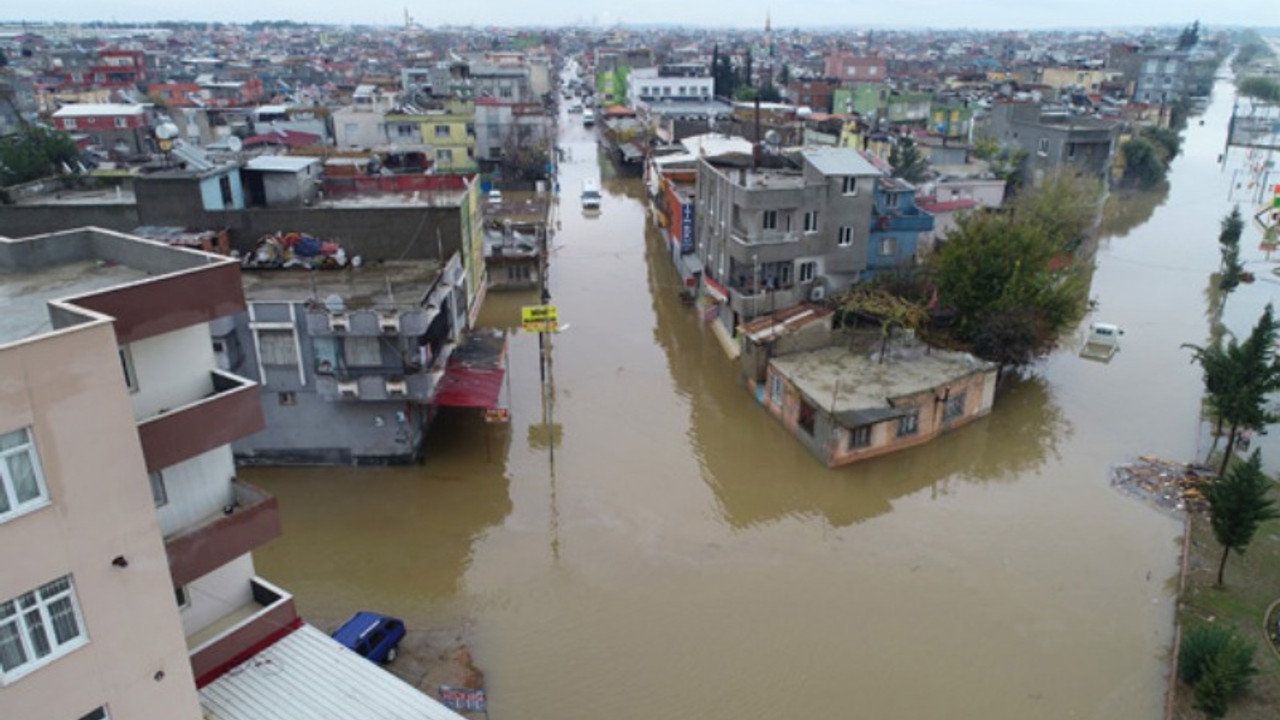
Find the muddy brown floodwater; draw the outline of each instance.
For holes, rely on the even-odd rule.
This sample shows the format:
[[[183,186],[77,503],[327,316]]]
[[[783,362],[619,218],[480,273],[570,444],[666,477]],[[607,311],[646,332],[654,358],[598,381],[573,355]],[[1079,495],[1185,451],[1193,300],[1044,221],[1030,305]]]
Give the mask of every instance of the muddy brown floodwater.
[[[859,717],[904,718],[1159,718],[1171,635],[1180,524],[1109,488],[1110,467],[1144,454],[1189,461],[1200,446],[1199,375],[1179,343],[1205,341],[1207,276],[1217,267],[1217,221],[1228,210],[1233,158],[1218,166],[1232,94],[1220,81],[1202,126],[1193,120],[1165,197],[1145,198],[1151,215],[1102,240],[1092,292],[1100,306],[1094,317],[1126,328],[1123,351],[1108,365],[1076,357],[1082,331],[1026,378],[1002,389],[992,415],[923,447],[829,471],[801,449],[743,388],[712,334],[677,297],[678,282],[645,209],[639,180],[613,178],[574,115],[562,123],[561,142],[573,156],[562,168],[562,231],[555,237],[550,290],[568,331],[554,338],[554,406],[545,410],[540,395],[536,337],[516,334],[511,341],[511,424],[487,427],[471,412],[445,412],[431,429],[427,463],[409,468],[256,470],[243,473],[279,496],[286,534],[256,554],[259,573],[294,592],[303,615],[331,622],[361,608],[398,614],[416,628],[466,627],[476,662],[486,674],[492,716],[497,719]],[[1227,325],[1246,329],[1276,286],[1259,281],[1231,296]],[[511,327],[532,296],[490,294],[481,322]],[[582,179],[604,173],[605,198],[598,217],[583,217],[574,197]]]

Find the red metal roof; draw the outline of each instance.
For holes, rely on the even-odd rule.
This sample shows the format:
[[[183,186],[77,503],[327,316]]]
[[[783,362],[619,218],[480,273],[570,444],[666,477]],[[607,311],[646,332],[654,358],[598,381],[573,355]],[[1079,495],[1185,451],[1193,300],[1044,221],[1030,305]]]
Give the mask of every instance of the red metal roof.
[[[303,147],[317,144],[322,140],[320,135],[278,128],[265,133],[248,137],[244,141],[244,146],[251,147],[258,145],[282,145],[290,147]]]

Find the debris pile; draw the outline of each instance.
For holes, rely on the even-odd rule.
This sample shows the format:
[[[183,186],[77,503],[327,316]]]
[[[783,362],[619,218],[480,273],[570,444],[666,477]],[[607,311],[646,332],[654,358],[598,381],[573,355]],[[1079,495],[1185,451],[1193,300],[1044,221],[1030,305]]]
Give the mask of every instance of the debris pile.
[[[1116,466],[1112,472],[1111,485],[1126,494],[1143,500],[1160,510],[1173,515],[1189,510],[1193,512],[1205,510],[1208,505],[1202,491],[1203,484],[1214,479],[1215,475],[1211,469],[1191,463],[1185,463],[1163,460],[1152,456],[1142,455],[1137,463]]]
[[[260,238],[253,251],[245,255],[242,261],[242,267],[248,269],[285,269],[292,268],[315,269],[338,269],[346,266],[348,262],[345,250],[337,243],[320,239],[304,233],[292,232],[288,233],[279,232]]]

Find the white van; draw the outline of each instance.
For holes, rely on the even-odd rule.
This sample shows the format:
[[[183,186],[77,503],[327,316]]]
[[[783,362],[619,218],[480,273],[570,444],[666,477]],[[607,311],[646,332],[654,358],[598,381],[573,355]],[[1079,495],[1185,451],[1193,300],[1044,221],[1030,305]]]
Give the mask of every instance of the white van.
[[[592,179],[585,179],[582,184],[581,201],[584,210],[599,210],[601,202],[601,195],[598,183]]]
[[[595,115],[594,110],[588,107],[583,110],[583,123],[584,127],[589,127],[595,124]]]

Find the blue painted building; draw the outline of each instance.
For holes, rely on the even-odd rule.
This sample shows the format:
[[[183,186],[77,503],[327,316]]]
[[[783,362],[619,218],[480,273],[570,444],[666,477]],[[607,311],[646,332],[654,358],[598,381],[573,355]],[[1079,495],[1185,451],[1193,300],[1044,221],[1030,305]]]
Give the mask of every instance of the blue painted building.
[[[865,280],[879,273],[908,269],[914,265],[918,242],[920,236],[933,233],[934,217],[916,204],[916,190],[911,184],[897,178],[884,176],[877,179],[874,192],[871,219],[872,224],[868,249],[867,268],[862,275]]]

